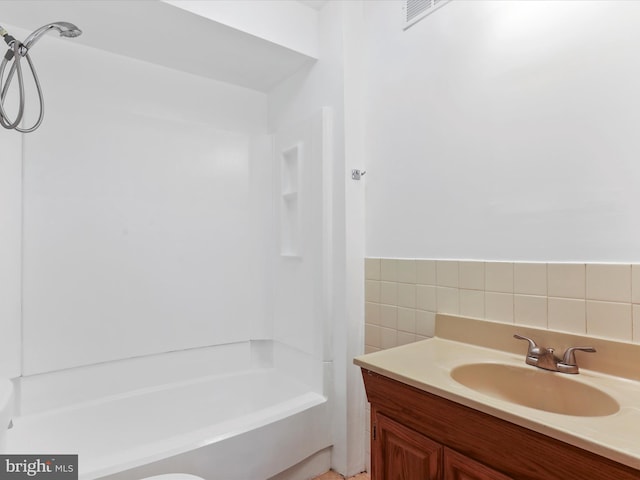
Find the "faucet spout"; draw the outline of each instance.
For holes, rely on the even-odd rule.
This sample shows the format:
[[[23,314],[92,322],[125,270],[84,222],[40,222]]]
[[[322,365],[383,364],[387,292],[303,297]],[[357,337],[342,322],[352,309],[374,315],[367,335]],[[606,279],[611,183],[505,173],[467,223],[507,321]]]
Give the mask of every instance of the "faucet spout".
[[[557,365],[561,361],[554,353],[554,348],[541,348],[541,354],[537,358],[536,366],[540,368],[552,371],[558,371]]]

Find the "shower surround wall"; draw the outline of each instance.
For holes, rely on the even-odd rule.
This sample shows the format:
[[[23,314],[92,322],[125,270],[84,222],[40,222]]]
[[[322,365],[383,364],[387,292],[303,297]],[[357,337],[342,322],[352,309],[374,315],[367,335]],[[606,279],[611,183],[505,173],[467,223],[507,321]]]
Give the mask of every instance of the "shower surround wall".
[[[17,361],[10,376],[24,375],[19,381],[25,414],[168,381],[187,380],[231,368],[278,367],[328,396],[335,415],[314,430],[313,442],[298,442],[295,431],[290,436],[297,452],[303,450],[327,470],[331,462],[345,473],[361,472],[364,462],[360,423],[364,423],[363,392],[351,359],[362,351],[363,284],[346,279],[361,276],[362,251],[346,260],[345,243],[353,237],[362,245],[363,228],[345,228],[345,184],[344,37],[348,35],[348,10],[360,14],[360,3],[330,3],[319,14],[319,61],[285,80],[267,94],[216,82],[77,44],[72,46],[52,37],[38,45],[38,65],[47,98],[48,114],[40,131],[25,140],[12,165],[2,165],[3,172],[24,163],[24,205],[7,211],[23,220],[22,316],[20,312],[20,269],[6,276],[17,292],[11,302],[0,299],[0,308],[18,307],[10,322],[17,329]],[[310,125],[313,131],[300,150],[300,228],[304,229],[299,258],[283,256],[279,241],[280,155],[308,134],[298,129]],[[7,256],[20,255],[20,244],[6,250]],[[350,189],[362,201],[361,184]],[[12,177],[16,185],[22,184],[19,169]],[[115,386],[99,381],[106,376],[117,381]],[[357,298],[346,313],[347,297]],[[14,222],[12,232],[20,236],[20,226]],[[60,65],[69,65],[69,72],[60,72]],[[321,446],[310,452],[307,444]],[[283,8],[291,2],[274,2]],[[50,396],[53,384],[59,391]]]
[[[21,196],[22,192],[21,183],[21,138],[13,132],[0,128],[0,143],[2,151],[0,155],[0,289],[0,323],[3,333],[0,338],[0,373],[8,379],[20,374],[20,355],[21,333],[20,321],[21,299]]]
[[[24,137],[22,153],[15,151],[13,158],[23,157],[22,347],[21,374],[30,375],[157,353],[270,338],[272,331],[267,277],[272,233],[270,142],[266,135],[266,95],[260,93],[48,37],[33,53],[44,87],[48,113],[40,130]],[[16,314],[6,317],[14,327],[21,320]]]
[[[86,459],[81,476],[140,467],[151,459],[169,463],[149,465],[160,473],[177,469],[210,477],[215,459],[200,446],[224,452],[217,467],[223,473],[233,470],[237,478],[265,478],[312,457],[313,475],[329,470],[331,459],[333,402],[330,334],[331,264],[333,203],[329,200],[332,169],[331,111],[316,104],[312,110],[268,129],[267,94],[49,37],[38,45],[36,62],[45,92],[48,115],[38,132],[3,144],[0,173],[7,174],[7,190],[0,192],[3,242],[0,246],[0,286],[5,288],[0,306],[7,345],[1,356],[18,391],[15,425],[9,446],[21,452],[20,435],[42,437],[44,445],[70,445],[61,450],[78,450]],[[222,383],[211,382],[211,404],[220,406],[220,425],[193,417],[194,430],[185,437],[183,421],[149,441],[133,442],[128,459],[121,456],[117,422],[85,410],[106,400],[129,398],[136,403],[141,392],[250,370],[265,382],[271,370],[304,393],[296,399],[295,388],[283,389],[283,401],[274,406],[246,400],[243,389],[225,392],[232,398],[220,405]],[[296,193],[299,200],[300,248],[294,257],[282,257],[278,236],[280,152],[299,145]],[[60,410],[80,413],[68,422],[68,436],[47,435],[45,422],[33,421],[33,432],[26,430],[32,417],[58,422]],[[99,437],[84,429],[83,414],[104,420]],[[141,416],[119,418],[138,432],[148,429]],[[203,400],[176,393],[176,408]],[[270,384],[253,386],[270,399]],[[264,453],[239,463],[256,447]],[[183,449],[169,451],[163,441]],[[9,26],[21,38],[27,33]]]

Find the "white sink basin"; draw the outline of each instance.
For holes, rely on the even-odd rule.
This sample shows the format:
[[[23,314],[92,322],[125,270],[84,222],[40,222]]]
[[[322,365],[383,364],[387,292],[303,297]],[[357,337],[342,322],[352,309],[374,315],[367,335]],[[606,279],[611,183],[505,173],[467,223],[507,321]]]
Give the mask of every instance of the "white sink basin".
[[[575,380],[573,376],[537,369],[533,367],[520,367],[498,363],[475,363],[458,366],[451,371],[451,377],[457,382],[480,393],[516,404],[548,412],[566,415],[592,417],[611,415],[619,411],[620,407],[617,401],[603,391]]]

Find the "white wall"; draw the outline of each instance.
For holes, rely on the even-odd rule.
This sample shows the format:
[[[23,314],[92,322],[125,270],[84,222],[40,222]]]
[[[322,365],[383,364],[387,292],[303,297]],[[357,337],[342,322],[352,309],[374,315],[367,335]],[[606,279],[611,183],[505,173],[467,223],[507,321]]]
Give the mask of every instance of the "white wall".
[[[264,166],[269,154],[269,142],[265,141],[266,97],[262,94],[48,37],[33,50],[46,96],[47,116],[40,130],[24,137],[24,205],[23,374],[30,374],[135,356],[261,338],[270,334],[264,244],[270,237],[262,219],[270,216],[270,169]]]
[[[613,261],[636,262],[640,260],[640,224],[636,208],[639,203],[640,99],[637,88],[640,83],[640,3],[623,1],[453,1],[404,32],[401,27],[401,1],[365,2],[367,21],[367,256],[386,257],[561,261]]]

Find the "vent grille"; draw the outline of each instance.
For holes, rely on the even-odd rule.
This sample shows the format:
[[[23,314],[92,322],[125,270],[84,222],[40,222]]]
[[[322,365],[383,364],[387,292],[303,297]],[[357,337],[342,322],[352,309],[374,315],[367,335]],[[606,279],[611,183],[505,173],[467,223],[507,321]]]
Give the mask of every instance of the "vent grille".
[[[452,0],[404,0],[403,4],[404,18],[404,29],[406,29],[413,25],[423,18],[432,13],[447,3]]]

